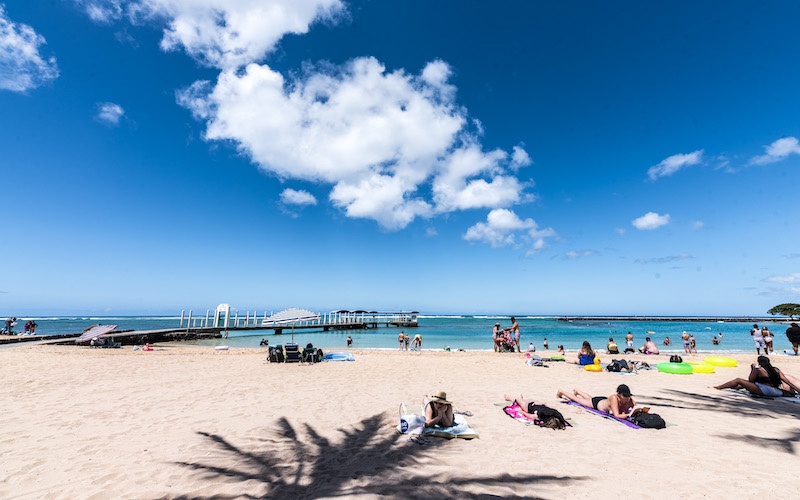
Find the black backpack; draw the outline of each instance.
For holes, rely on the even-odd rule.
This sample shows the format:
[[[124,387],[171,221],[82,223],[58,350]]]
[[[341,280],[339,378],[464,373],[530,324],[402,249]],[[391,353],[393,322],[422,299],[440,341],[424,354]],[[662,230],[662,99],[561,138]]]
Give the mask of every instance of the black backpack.
[[[623,369],[628,370],[629,368],[628,363],[624,360],[616,360],[615,358],[612,362],[607,365],[606,369],[610,372],[621,372]]]
[[[653,413],[647,413],[641,412],[636,415],[630,418],[631,422],[643,428],[647,428],[662,429],[666,427],[666,424],[663,418],[657,414]]]
[[[669,362],[674,363],[683,363],[682,357],[678,355],[671,355],[670,358]]]
[[[281,346],[274,346],[269,348],[269,356],[268,358],[269,362],[280,362],[280,363],[284,362],[284,354],[283,350]]]

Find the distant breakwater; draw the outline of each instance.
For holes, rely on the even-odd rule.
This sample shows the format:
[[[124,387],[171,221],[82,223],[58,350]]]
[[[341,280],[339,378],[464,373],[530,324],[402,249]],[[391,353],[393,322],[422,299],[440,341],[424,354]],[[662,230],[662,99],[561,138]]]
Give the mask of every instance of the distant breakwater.
[[[556,318],[560,321],[570,322],[577,321],[634,321],[651,322],[655,321],[662,322],[720,322],[743,323],[753,322],[754,323],[764,322],[779,323],[787,323],[791,320],[788,318],[764,317],[676,317],[654,316],[565,316]]]

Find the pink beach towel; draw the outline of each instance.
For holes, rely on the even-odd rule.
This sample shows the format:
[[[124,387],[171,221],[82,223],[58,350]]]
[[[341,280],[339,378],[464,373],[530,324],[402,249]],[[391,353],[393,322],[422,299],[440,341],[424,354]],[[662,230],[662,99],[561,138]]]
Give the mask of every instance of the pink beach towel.
[[[521,408],[515,400],[511,405],[504,407],[503,410],[507,415],[516,420],[522,422],[526,424],[532,424],[540,426],[544,423],[544,421],[531,419],[526,416],[520,412]],[[565,425],[569,427],[571,424],[567,421],[565,421]]]

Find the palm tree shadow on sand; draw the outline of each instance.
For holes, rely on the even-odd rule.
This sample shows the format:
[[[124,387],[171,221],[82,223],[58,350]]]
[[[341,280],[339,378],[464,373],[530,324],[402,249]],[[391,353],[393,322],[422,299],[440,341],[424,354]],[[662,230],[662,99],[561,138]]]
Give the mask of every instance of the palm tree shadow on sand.
[[[670,389],[662,392],[668,393],[667,397],[650,396],[646,402],[654,406],[679,408],[699,411],[731,413],[757,421],[759,429],[766,420],[782,416],[796,417],[800,409],[800,404],[792,399],[785,401],[773,398],[755,397],[743,391],[719,391],[712,394],[702,394]],[[760,448],[764,447],[795,455],[800,444],[800,428],[785,432],[784,437],[767,437],[749,434],[719,433],[715,435],[725,439],[744,442]]]
[[[352,429],[339,429],[344,439],[335,444],[307,424],[303,425],[304,432],[298,433],[286,418],[280,418],[275,435],[263,440],[257,449],[242,449],[220,435],[198,432],[223,453],[217,464],[198,462],[177,462],[182,466],[198,472],[204,479],[230,483],[247,482],[248,493],[239,493],[226,497],[215,493],[212,498],[310,498],[358,495],[382,495],[402,497],[434,496],[444,498],[537,498],[532,492],[536,486],[551,483],[564,487],[573,482],[589,479],[585,477],[499,474],[495,476],[459,477],[455,473],[446,477],[424,474],[424,467],[415,467],[423,457],[436,457],[448,441],[431,437],[423,447],[405,437],[388,431],[381,413],[364,420]],[[218,463],[235,464],[224,468]],[[485,493],[471,493],[465,489]],[[191,498],[202,498],[192,494]]]

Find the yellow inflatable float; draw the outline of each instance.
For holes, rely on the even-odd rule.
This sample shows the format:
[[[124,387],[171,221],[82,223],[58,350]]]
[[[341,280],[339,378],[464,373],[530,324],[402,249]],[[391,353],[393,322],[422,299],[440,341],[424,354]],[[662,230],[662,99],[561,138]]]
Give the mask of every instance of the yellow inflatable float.
[[[585,365],[584,368],[586,371],[595,372],[600,372],[603,370],[601,365],[599,364],[588,364],[590,365]]]
[[[686,362],[691,366],[694,373],[711,374],[715,373],[715,366],[705,362]]]
[[[716,367],[737,367],[737,361],[732,358],[717,356],[712,356],[710,357],[706,357],[704,360],[705,363],[712,365]]]

